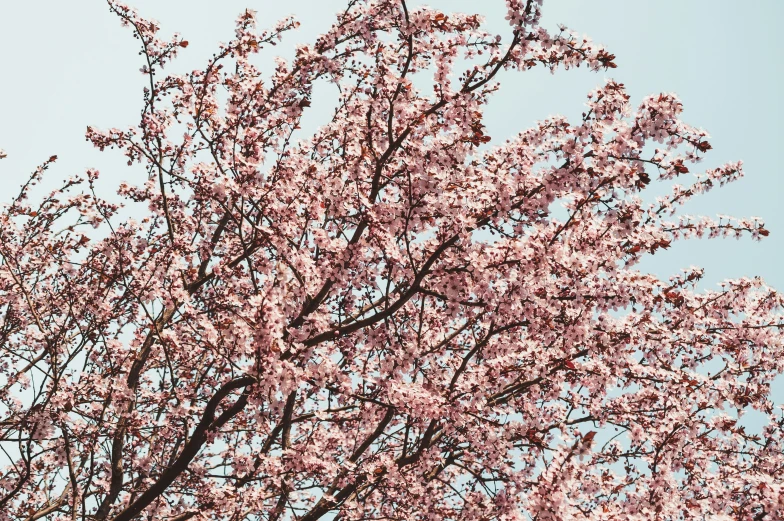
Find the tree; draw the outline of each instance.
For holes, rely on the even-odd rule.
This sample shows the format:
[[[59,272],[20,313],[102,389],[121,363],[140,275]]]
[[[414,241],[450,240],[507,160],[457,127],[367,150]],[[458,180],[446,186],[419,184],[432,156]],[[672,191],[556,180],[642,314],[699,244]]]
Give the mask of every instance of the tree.
[[[125,205],[147,212],[139,221],[97,193],[93,169],[33,203],[31,191],[57,157],[37,168],[0,220],[0,347],[0,444],[7,459],[0,475],[0,519],[160,520],[409,519],[455,520],[668,519],[774,520],[784,518],[784,420],[770,399],[770,381],[784,371],[782,296],[757,279],[727,280],[719,292],[695,288],[703,272],[695,267],[666,281],[633,268],[639,259],[688,236],[769,235],[759,219],[676,217],[676,209],[689,198],[742,176],[740,162],[709,171],[650,205],[639,196],[654,177],[666,182],[684,175],[711,147],[704,132],[679,121],[681,102],[671,93],[647,97],[634,112],[623,85],[610,80],[592,92],[580,121],[551,118],[494,147],[483,130],[482,111],[504,71],[563,67],[615,68],[612,53],[564,28],[552,33],[539,26],[540,1],[507,0],[511,36],[506,41],[482,31],[480,17],[409,8],[404,0],[351,0],[329,32],[299,49],[291,64],[279,59],[269,79],[253,63],[253,55],[297,25],[293,19],[257,33],[252,10],[239,16],[235,39],[220,48],[202,71],[168,76],[161,70],[188,41],[160,39],[158,25],[112,0],[108,6],[140,39],[147,85],[139,124],[131,129],[87,130],[87,139],[100,149],[116,148],[148,171],[146,181],[118,187]],[[341,88],[332,121],[307,138],[297,130],[317,80],[332,81]],[[737,415],[753,408],[770,418],[760,433],[746,432]],[[551,212],[562,202],[568,213],[561,219]]]

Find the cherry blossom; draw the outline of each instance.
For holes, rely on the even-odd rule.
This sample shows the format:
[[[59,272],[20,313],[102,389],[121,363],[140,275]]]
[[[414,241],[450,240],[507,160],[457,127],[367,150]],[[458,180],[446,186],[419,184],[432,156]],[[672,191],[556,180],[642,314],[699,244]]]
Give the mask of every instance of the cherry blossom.
[[[540,25],[542,1],[506,0],[509,34],[499,37],[484,30],[482,17],[407,6],[405,0],[351,0],[327,33],[264,70],[256,55],[299,25],[292,18],[260,31],[254,11],[240,13],[232,41],[222,44],[201,70],[170,75],[184,37],[162,37],[160,26],[124,4],[110,0],[109,7],[140,42],[144,88],[140,121],[131,127],[87,128],[86,138],[98,149],[116,149],[144,175],[118,185],[116,198],[101,197],[94,169],[39,198],[33,191],[58,158],[43,162],[0,214],[0,508],[0,520],[346,520],[395,519],[490,521],[709,519],[768,521],[784,518],[784,416],[771,399],[770,382],[784,371],[784,297],[757,278],[728,279],[716,291],[696,288],[704,272],[696,266],[665,280],[635,268],[640,259],[687,237],[768,236],[762,219],[690,216],[679,212],[684,202],[743,176],[740,161],[699,173],[696,164],[712,149],[707,132],[681,121],[682,104],[674,93],[656,93],[635,105],[622,84],[609,79],[588,94],[585,112],[576,122],[553,116],[504,141],[485,135],[484,108],[504,76],[535,68],[612,70],[614,54],[564,26],[551,31]],[[318,81],[334,82],[341,92],[331,121],[309,134],[299,127]],[[761,431],[749,432],[738,419],[752,409],[768,419]],[[672,183],[671,193],[654,199],[644,192],[653,182]]]

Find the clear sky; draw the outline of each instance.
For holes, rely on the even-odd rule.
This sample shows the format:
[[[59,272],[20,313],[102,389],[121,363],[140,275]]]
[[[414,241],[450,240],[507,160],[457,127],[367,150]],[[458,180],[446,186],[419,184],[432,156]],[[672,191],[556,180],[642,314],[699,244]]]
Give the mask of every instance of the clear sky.
[[[773,286],[784,291],[784,272],[779,268],[784,250],[784,183],[779,157],[784,149],[784,104],[781,97],[784,74],[784,40],[777,35],[784,16],[783,0],[732,1],[728,0],[545,0],[543,25],[554,30],[559,22],[606,45],[617,57],[618,68],[607,73],[592,73],[581,68],[576,71],[508,73],[501,76],[502,88],[488,109],[487,133],[500,141],[531,125],[535,121],[557,113],[576,118],[582,111],[586,93],[610,77],[626,84],[634,102],[655,92],[676,92],[685,104],[685,121],[709,131],[713,148],[702,167],[713,167],[727,161],[744,159],[747,176],[743,180],[693,200],[684,213],[762,217],[772,234],[760,243],[749,240],[685,240],[640,266],[665,277],[693,264],[706,268],[705,287],[711,287],[724,278],[761,275]],[[117,152],[100,153],[84,140],[85,126],[124,127],[137,122],[143,82],[136,42],[102,0],[7,0],[0,2],[0,47],[3,59],[0,86],[0,145],[10,156],[0,163],[2,179],[0,202],[8,201],[28,171],[54,153],[61,158],[49,174],[52,180],[99,167],[106,190],[137,175]],[[273,52],[288,58],[297,42],[311,41],[331,23],[333,14],[345,6],[345,0],[127,0],[145,15],[160,20],[165,35],[179,31],[191,43],[170,70],[185,72],[201,66],[219,42],[232,38],[234,18],[247,7],[257,10],[260,25],[271,25],[284,15],[295,14],[303,25],[290,35]],[[426,3],[449,11],[478,12],[485,15],[490,30],[508,36],[504,0],[440,0]],[[309,124],[314,125],[329,112],[330,94],[325,86],[316,92]],[[411,6],[426,2],[408,0]],[[320,93],[326,102],[319,108]]]

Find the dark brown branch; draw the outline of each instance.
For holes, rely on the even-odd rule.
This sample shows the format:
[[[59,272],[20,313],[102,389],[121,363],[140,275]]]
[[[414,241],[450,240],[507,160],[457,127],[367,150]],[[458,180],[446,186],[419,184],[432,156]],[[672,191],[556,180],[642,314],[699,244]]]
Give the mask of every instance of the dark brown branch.
[[[156,482],[125,509],[112,519],[115,521],[130,521],[140,513],[157,498],[185,471],[192,460],[198,453],[207,440],[209,432],[218,429],[236,415],[243,410],[247,403],[249,391],[247,388],[257,381],[254,377],[245,376],[231,381],[218,390],[208,403],[206,407],[201,420],[194,430],[188,442],[172,465],[165,469]],[[216,409],[224,398],[234,391],[242,388],[246,389],[233,405],[227,409],[216,419],[215,417]]]
[[[101,503],[95,515],[95,519],[99,521],[106,519],[111,508],[119,496],[123,486],[123,455],[126,433],[128,428],[129,418],[135,404],[133,400],[128,400],[124,413],[119,422],[112,441],[111,472],[109,491]],[[125,383],[131,392],[135,393],[144,367],[151,352],[154,343],[164,325],[172,318],[175,312],[175,307],[163,311],[151,328],[146,337],[137,356],[132,365]]]
[[[362,483],[359,479],[346,486],[336,494],[332,495],[334,499],[329,499],[321,498],[312,509],[299,519],[299,521],[315,521],[328,512],[341,504],[355,492]],[[374,430],[353,453],[349,460],[355,463],[361,456],[378,438],[383,432],[394,416],[395,411],[394,407],[388,406],[385,415]]]

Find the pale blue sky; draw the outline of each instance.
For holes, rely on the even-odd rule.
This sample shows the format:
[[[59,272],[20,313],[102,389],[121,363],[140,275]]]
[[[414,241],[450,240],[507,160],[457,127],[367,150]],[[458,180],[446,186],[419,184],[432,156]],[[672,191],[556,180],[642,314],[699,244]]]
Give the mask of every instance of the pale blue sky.
[[[686,122],[710,131],[713,149],[703,167],[712,167],[731,160],[744,159],[747,178],[695,200],[684,210],[689,214],[761,216],[772,235],[759,244],[750,240],[685,240],[641,266],[664,277],[692,264],[706,267],[705,287],[729,277],[761,275],[772,285],[784,291],[784,273],[778,268],[784,248],[784,182],[779,157],[784,139],[782,91],[784,40],[777,36],[784,14],[784,2],[777,0],[734,1],[724,0],[545,0],[543,25],[554,30],[559,22],[606,45],[617,57],[619,68],[607,73],[591,73],[585,70],[561,71],[553,76],[543,71],[503,74],[501,90],[488,108],[487,133],[499,141],[551,114],[560,113],[573,118],[581,114],[586,93],[610,77],[625,83],[634,101],[659,91],[676,92],[684,102]],[[100,153],[84,140],[85,126],[124,127],[137,122],[144,79],[138,72],[137,42],[101,0],[3,0],[0,4],[0,44],[3,72],[0,84],[0,145],[10,156],[0,163],[2,179],[0,202],[7,201],[28,172],[53,153],[61,158],[49,174],[53,181],[95,166],[102,171],[106,190],[135,175],[118,153]],[[296,42],[311,41],[331,23],[333,14],[345,5],[345,0],[130,0],[144,15],[160,20],[164,33],[181,32],[191,43],[171,70],[187,71],[201,66],[219,42],[232,38],[234,18],[247,6],[258,11],[260,25],[271,25],[284,15],[295,14],[303,25],[274,51],[289,57]],[[484,13],[490,30],[507,36],[503,0],[444,0],[425,3],[444,9]],[[315,100],[308,124],[314,125],[329,112]],[[329,97],[327,87],[315,92]]]

